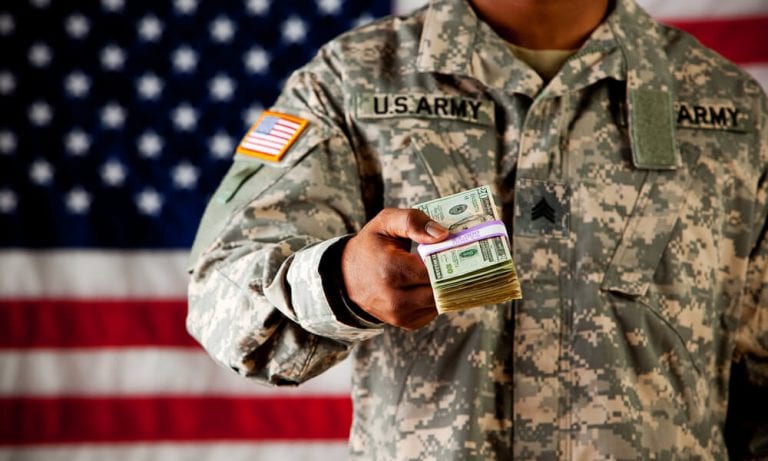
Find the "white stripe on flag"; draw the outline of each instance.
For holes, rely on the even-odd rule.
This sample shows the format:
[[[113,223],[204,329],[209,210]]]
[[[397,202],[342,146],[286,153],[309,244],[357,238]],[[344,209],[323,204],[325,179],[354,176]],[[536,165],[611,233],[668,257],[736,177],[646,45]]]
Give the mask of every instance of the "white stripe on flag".
[[[256,137],[258,136],[249,136],[245,142],[253,144],[262,144],[268,147],[273,147],[279,149],[283,147],[286,143],[284,139],[272,136]]]
[[[269,134],[259,133],[254,131],[249,134],[248,138],[272,140],[276,138],[280,141],[286,140],[286,141],[290,139],[290,136],[283,135],[282,133],[277,133]]]
[[[742,66],[745,70],[753,76],[761,85],[764,91],[768,94],[768,63],[763,64],[756,64],[746,65]]]
[[[644,7],[652,16],[666,20],[675,19],[683,20],[704,19],[726,19],[730,17],[759,16],[768,15],[768,0],[734,0],[730,1],[692,0],[687,1],[675,0],[638,0],[638,4]]]
[[[138,348],[100,348],[75,350],[59,349],[1,350],[0,355],[0,396],[20,397],[25,396],[35,397],[60,395],[75,396],[95,396],[100,395],[121,396],[149,394],[268,396],[349,395],[351,366],[347,359],[325,373],[297,387],[270,387],[242,377],[218,365],[200,349]]]
[[[270,131],[270,133],[284,133],[288,135],[288,136],[292,136],[295,132],[296,130],[292,128],[288,127],[281,126],[277,123]]]
[[[241,143],[243,147],[261,152],[269,154],[278,155],[281,150],[270,147],[263,144],[258,144],[245,141]]]
[[[301,461],[340,460],[347,459],[347,442],[310,442],[298,440],[283,442],[240,443],[228,441],[212,443],[154,443],[150,444],[138,443],[102,444],[96,445],[76,444],[40,446],[0,447],[0,461],[120,461],[142,461],[147,460],[180,461],[217,460],[236,461]]]
[[[294,131],[300,127],[301,125],[295,122],[280,118],[276,125],[277,126],[282,125],[292,129]]]
[[[186,298],[188,278],[187,269],[188,251],[146,251],[80,250],[34,251],[5,250],[0,252],[0,297],[9,298],[19,297],[54,298],[58,297],[81,298]]]

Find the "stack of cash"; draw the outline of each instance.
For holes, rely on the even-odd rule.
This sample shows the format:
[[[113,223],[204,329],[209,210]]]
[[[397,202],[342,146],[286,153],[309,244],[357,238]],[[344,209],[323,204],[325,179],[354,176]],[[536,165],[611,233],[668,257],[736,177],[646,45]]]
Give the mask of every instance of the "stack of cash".
[[[450,230],[450,235],[444,242],[418,246],[418,251],[427,267],[438,311],[442,313],[523,298],[510,250],[510,245],[505,226],[499,219],[499,214],[489,186],[482,186],[477,188],[420,204],[415,207]]]

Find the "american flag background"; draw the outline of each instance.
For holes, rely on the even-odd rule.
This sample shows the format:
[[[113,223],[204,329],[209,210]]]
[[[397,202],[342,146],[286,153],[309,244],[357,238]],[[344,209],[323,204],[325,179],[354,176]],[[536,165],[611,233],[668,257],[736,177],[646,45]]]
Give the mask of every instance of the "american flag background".
[[[309,59],[320,45],[345,30],[392,12],[405,12],[423,4],[418,0],[240,0],[231,2],[107,0],[9,0],[0,5],[0,419],[0,460],[226,460],[231,461],[344,459],[350,422],[349,367],[346,363],[296,389],[271,389],[251,383],[214,364],[185,331],[186,257],[205,204],[227,168],[239,140],[264,109],[269,108],[289,73]],[[703,42],[744,67],[768,89],[768,0],[643,0],[642,4],[656,17],[690,31]]]

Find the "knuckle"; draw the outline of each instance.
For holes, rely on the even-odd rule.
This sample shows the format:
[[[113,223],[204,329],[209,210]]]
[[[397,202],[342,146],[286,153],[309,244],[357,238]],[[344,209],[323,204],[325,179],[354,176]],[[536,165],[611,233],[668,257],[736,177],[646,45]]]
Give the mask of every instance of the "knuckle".
[[[390,265],[385,262],[378,267],[378,278],[381,283],[387,288],[392,285],[393,278],[394,276],[392,271]]]
[[[374,218],[375,220],[385,222],[391,220],[396,211],[396,209],[390,208],[383,208]]]
[[[395,272],[389,271],[383,271],[381,274],[381,279],[384,284],[388,287],[398,286],[400,281],[400,275]]]
[[[406,269],[403,265],[402,261],[399,261],[397,257],[393,255],[392,257],[385,260],[386,261],[379,266],[379,276],[381,281],[388,287],[396,287],[400,286],[404,283],[406,276]]]

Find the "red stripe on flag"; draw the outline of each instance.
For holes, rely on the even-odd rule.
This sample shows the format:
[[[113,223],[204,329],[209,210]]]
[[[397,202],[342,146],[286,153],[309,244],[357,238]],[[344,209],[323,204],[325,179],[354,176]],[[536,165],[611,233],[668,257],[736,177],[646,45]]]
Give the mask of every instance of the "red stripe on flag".
[[[144,346],[196,347],[196,343],[185,330],[186,300],[113,300],[3,299],[0,303],[0,325],[12,325],[0,337],[0,348],[48,348]]]
[[[265,441],[270,440],[347,440],[351,423],[351,402],[348,397],[324,397],[278,398],[157,397],[153,398],[1,398],[0,403],[0,445],[48,444],[63,443],[104,443],[150,441],[186,441],[231,440]]]
[[[747,64],[763,62],[768,62],[768,17],[755,17],[686,21],[663,21],[691,33],[705,45],[713,49],[735,63],[742,64]]]

